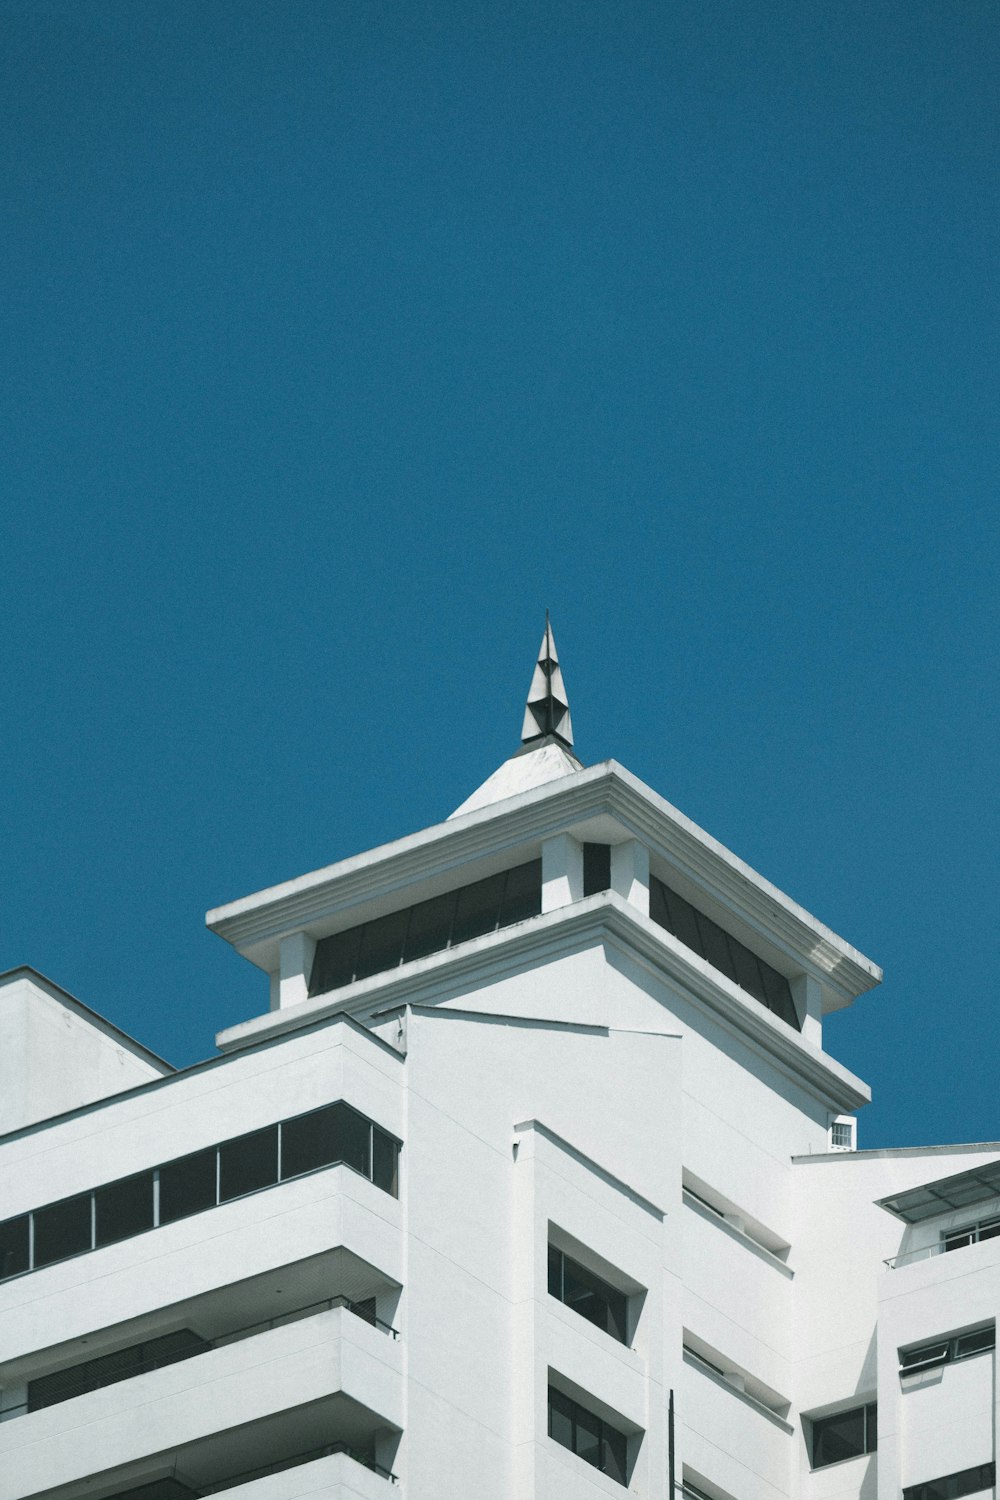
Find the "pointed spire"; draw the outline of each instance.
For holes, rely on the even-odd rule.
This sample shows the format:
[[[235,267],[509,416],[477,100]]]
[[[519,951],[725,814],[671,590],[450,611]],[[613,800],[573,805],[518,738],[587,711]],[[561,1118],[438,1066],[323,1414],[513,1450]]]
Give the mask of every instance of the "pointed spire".
[[[574,743],[566,690],[563,681],[547,609],[545,629],[528,696],[522,731],[522,743],[526,745],[552,738],[571,748]]]

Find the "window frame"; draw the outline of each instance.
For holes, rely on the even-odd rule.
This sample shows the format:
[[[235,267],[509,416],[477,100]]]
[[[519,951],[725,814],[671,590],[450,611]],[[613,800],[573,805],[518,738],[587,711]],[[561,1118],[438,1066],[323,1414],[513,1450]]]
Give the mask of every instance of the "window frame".
[[[192,1151],[48,1203],[42,1203],[0,1222],[0,1230],[27,1222],[28,1266],[0,1277],[1,1284],[103,1248],[108,1248],[201,1213],[337,1166],[345,1166],[391,1196],[399,1198],[399,1164],[404,1142],[342,1098]],[[283,1174],[281,1143],[283,1127],[338,1105],[349,1111],[367,1126],[366,1172],[344,1157],[292,1174]],[[134,1232],[97,1243],[97,1196],[124,1183],[150,1178],[153,1211],[152,1223]],[[223,1151],[255,1137],[266,1137],[273,1129],[277,1137],[277,1178],[225,1198],[221,1197],[220,1166]],[[214,1155],[214,1199],[186,1213],[162,1218],[161,1172],[193,1158]],[[89,1199],[89,1242],[69,1253],[39,1262],[36,1256],[36,1217]],[[387,1184],[376,1178],[376,1159],[380,1164],[380,1175],[387,1178]],[[392,1170],[386,1175],[381,1169],[388,1164]]]
[[[877,1451],[877,1401],[874,1400],[809,1418],[808,1448],[811,1471],[828,1468],[837,1464],[868,1456]],[[840,1457],[817,1462],[817,1439],[826,1425],[856,1415],[859,1411],[862,1415],[862,1448],[856,1453],[845,1454]]]

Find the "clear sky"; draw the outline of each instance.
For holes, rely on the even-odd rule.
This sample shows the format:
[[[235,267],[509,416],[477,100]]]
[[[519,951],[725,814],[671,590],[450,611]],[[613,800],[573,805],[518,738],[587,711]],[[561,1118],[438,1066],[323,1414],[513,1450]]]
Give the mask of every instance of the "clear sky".
[[[0,379],[2,383],[2,968],[28,962],[178,1064],[211,1054],[215,1030],[266,1008],[266,981],[202,926],[205,909],[440,820],[514,749],[545,607],[550,606],[583,761],[614,756],[886,969],[885,984],[828,1025],[828,1046],[876,1090],[859,1128],[862,1146],[999,1138],[996,755],[1000,10],[994,0],[475,0],[0,0]]]

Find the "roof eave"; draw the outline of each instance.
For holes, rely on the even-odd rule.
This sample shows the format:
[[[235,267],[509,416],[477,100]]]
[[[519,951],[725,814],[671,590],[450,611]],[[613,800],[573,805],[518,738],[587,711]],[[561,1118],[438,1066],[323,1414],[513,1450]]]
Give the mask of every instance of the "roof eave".
[[[490,804],[379,847],[209,911],[206,916],[207,926],[254,962],[250,948],[279,934],[304,927],[335,909],[350,907],[384,889],[412,884],[445,865],[456,868],[487,852],[537,841],[583,819],[606,813],[711,894],[719,903],[773,933],[808,969],[821,973],[834,1009],[881,982],[882,970],[622,766],[611,759],[497,803]]]

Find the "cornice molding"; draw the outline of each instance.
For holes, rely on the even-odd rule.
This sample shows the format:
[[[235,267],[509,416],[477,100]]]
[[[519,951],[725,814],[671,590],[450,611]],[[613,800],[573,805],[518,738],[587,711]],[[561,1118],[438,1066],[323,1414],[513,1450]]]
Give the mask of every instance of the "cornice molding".
[[[606,814],[752,928],[758,930],[847,1003],[882,980],[880,969],[615,761],[607,761],[503,802],[488,806],[206,913],[206,924],[241,952],[427,878],[458,869],[474,860],[539,841],[587,819]]]
[[[605,892],[401,967],[230,1028],[215,1039],[225,1053],[341,1013],[367,1014],[402,1004],[441,1004],[468,994],[472,983],[478,988],[529,967],[534,968],[586,946],[610,941],[627,957],[644,965],[656,978],[672,981],[706,1010],[723,1020],[750,1048],[779,1068],[785,1076],[836,1112],[849,1112],[870,1101],[870,1090],[858,1078],[771,1013],[668,933],[612,892]]]

